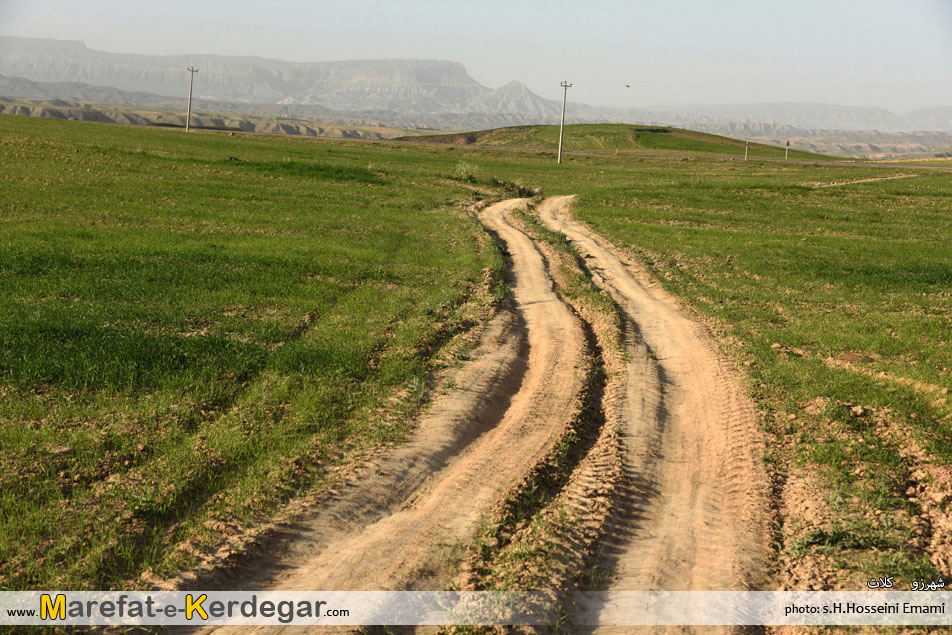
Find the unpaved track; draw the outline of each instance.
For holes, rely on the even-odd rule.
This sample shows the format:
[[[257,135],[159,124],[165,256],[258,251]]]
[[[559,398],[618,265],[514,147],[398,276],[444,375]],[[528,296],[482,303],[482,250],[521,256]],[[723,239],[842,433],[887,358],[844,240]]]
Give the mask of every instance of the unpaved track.
[[[900,174],[889,176],[854,180],[837,182],[821,183],[807,183],[806,186],[817,188],[840,187],[864,183],[901,179],[914,178],[921,176],[920,174]]]
[[[288,530],[283,550],[220,575],[213,586],[234,589],[319,590],[445,589],[449,547],[468,544],[477,530],[481,517],[546,453],[573,416],[588,364],[583,334],[577,319],[555,294],[542,257],[527,236],[507,223],[506,214],[526,201],[512,200],[490,206],[480,218],[505,244],[511,259],[516,314],[504,312],[490,324],[470,362],[465,363],[444,394],[437,397],[409,440],[386,459],[365,468],[311,516]]]
[[[767,479],[761,460],[762,444],[753,406],[738,377],[705,328],[687,318],[674,299],[642,270],[624,262],[610,245],[568,214],[572,197],[553,197],[543,202],[538,209],[542,221],[551,229],[565,233],[582,256],[596,281],[611,294],[637,332],[629,341],[625,427],[628,477],[634,488],[613,521],[601,550],[603,562],[613,573],[607,590],[743,590],[757,588],[763,581],[768,550]]]
[[[469,545],[483,516],[545,456],[580,408],[579,395],[593,366],[579,320],[556,294],[540,249],[508,217],[524,200],[508,200],[485,209],[479,217],[509,251],[515,310],[501,312],[485,329],[471,361],[464,364],[421,419],[407,443],[359,471],[312,514],[287,530],[268,554],[220,574],[206,588],[296,590],[358,590],[445,589],[452,580],[449,561],[454,548]],[[721,590],[758,588],[762,582],[767,554],[766,476],[759,458],[762,447],[753,408],[733,370],[705,328],[687,318],[674,300],[639,269],[625,263],[610,246],[568,215],[571,196],[545,200],[538,212],[548,227],[566,234],[582,255],[596,282],[608,290],[620,306],[626,326],[626,361],[613,379],[606,420],[621,431],[625,460],[619,495],[596,550],[599,568],[612,573],[606,590]],[[578,469],[578,479],[601,481],[609,471]],[[585,490],[601,491],[600,481]]]

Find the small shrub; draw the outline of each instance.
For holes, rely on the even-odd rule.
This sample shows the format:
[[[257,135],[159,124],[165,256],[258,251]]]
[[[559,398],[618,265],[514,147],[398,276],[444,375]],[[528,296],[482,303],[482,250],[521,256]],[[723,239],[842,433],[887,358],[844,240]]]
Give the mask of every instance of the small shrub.
[[[456,164],[452,177],[452,178],[461,182],[474,183],[477,181],[477,175],[479,171],[478,166],[465,162],[461,161]]]

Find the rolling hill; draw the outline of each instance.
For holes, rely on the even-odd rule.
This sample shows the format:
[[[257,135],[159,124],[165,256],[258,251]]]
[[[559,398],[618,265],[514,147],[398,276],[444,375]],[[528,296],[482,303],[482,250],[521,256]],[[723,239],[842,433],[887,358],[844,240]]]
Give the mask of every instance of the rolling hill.
[[[566,126],[563,146],[566,150],[621,152],[633,151],[691,153],[743,156],[745,148],[744,140],[676,128],[660,126],[642,126],[622,124],[573,124]],[[559,125],[545,126],[518,126],[471,132],[398,138],[398,140],[455,145],[471,145],[534,149],[557,149],[558,143]],[[784,148],[751,142],[749,150],[751,157],[784,158]],[[790,159],[829,159],[820,155],[790,149],[789,155]]]

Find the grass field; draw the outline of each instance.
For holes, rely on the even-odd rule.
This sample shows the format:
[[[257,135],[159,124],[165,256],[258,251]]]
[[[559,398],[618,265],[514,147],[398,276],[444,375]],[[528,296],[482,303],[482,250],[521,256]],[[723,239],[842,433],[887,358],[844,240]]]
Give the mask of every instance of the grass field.
[[[485,311],[487,278],[497,294],[503,261],[474,221],[459,212],[460,201],[540,186],[549,194],[578,194],[577,215],[640,260],[714,328],[746,373],[770,438],[768,458],[775,479],[777,580],[794,588],[858,586],[876,574],[916,578],[951,573],[952,450],[948,394],[952,351],[952,172],[841,165],[763,163],[637,155],[572,155],[558,168],[551,153],[445,145],[385,144],[221,135],[0,117],[0,282],[5,290],[0,321],[0,586],[7,589],[123,586],[147,568],[165,574],[195,562],[190,552],[221,538],[222,526],[259,523],[295,493],[314,487],[345,449],[398,439],[421,400],[435,350]],[[692,153],[713,151],[708,140],[639,132],[641,148]],[[377,415],[396,394],[400,405],[387,417]],[[736,157],[744,147],[730,142],[718,152]],[[541,135],[506,145],[551,144]],[[865,181],[900,174],[913,178]],[[621,140],[603,137],[606,150]]]
[[[189,563],[188,554],[175,548],[220,534],[221,522],[232,528],[265,518],[282,501],[313,483],[344,448],[399,439],[407,418],[378,414],[395,393],[404,412],[417,407],[438,346],[478,317],[481,288],[497,280],[503,261],[475,223],[450,204],[468,194],[433,166],[370,146],[260,137],[232,137],[0,116],[0,219],[0,351],[0,588],[97,588],[118,586],[150,566],[160,572]]]
[[[603,151],[708,154],[741,157],[745,155],[745,141],[715,135],[669,127],[614,124],[573,124],[565,126],[563,145],[565,150]],[[559,125],[538,126],[517,126],[476,132],[445,134],[414,138],[415,141],[463,145],[474,144],[505,147],[554,149],[558,147]],[[751,142],[748,155],[752,158],[784,158],[786,152],[782,148]],[[831,159],[835,158],[791,149],[789,159]]]

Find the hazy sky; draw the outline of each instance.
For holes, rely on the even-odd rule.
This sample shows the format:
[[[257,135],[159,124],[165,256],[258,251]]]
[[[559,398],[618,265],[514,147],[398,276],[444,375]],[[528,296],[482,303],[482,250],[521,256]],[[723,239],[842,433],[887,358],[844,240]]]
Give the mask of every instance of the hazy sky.
[[[400,57],[461,61],[477,81],[494,88],[516,79],[547,98],[561,98],[560,80],[572,81],[571,98],[584,103],[635,107],[662,104],[803,101],[878,106],[902,112],[917,108],[952,105],[952,0],[662,0],[647,2],[632,0],[545,1],[507,0],[348,0],[337,2],[318,0],[126,0],[0,0],[0,35],[82,40],[91,48],[113,52],[157,54],[236,54],[302,61]]]

